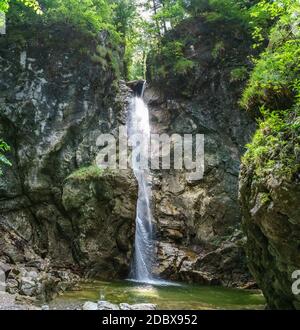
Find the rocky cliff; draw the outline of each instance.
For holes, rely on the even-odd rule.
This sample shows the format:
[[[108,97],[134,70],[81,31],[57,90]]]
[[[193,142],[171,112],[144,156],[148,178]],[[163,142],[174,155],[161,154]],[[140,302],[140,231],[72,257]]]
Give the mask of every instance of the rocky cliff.
[[[181,42],[183,57],[171,65],[164,54],[159,54],[150,59],[150,76],[152,88],[146,90],[145,99],[149,103],[151,118],[151,125],[153,133],[181,134],[204,134],[205,142],[205,171],[203,180],[188,182],[184,171],[155,171],[154,196],[155,217],[157,225],[159,264],[157,272],[168,278],[205,283],[221,284],[227,286],[242,286],[252,281],[248,271],[243,246],[246,239],[241,231],[241,216],[238,201],[238,181],[240,158],[244,151],[244,146],[250,138],[255,126],[253,119],[238,106],[238,101],[247,77],[247,69],[249,65],[247,58],[251,51],[249,37],[241,26],[223,21],[216,23],[199,17],[182,23],[165,37],[162,47]],[[173,66],[183,62],[182,58],[192,60],[192,68],[177,75]],[[162,67],[167,68],[165,80],[162,75]],[[234,75],[243,70],[244,75]]]
[[[0,134],[13,147],[9,156],[13,165],[0,180],[1,215],[0,224],[2,229],[19,237],[30,253],[21,257],[15,240],[8,238],[1,251],[2,264],[11,269],[16,265],[25,270],[12,279],[12,290],[19,291],[24,282],[36,283],[33,277],[41,272],[35,265],[36,261],[47,260],[47,272],[58,269],[73,269],[95,277],[120,278],[127,276],[131,257],[137,192],[136,183],[130,172],[100,171],[94,164],[97,151],[96,140],[100,133],[117,133],[117,126],[126,123],[128,103],[131,93],[124,83],[119,82],[113,63],[113,53],[106,34],[102,33],[95,39],[67,26],[32,28],[34,33],[28,37],[20,30],[13,31],[1,40],[0,63],[2,69],[0,79],[1,83]],[[158,257],[155,272],[165,278],[207,284],[219,284],[227,286],[245,286],[253,281],[246,266],[243,246],[245,239],[240,229],[240,213],[237,198],[240,157],[255,125],[252,119],[238,108],[237,101],[246,77],[237,73],[244,72],[249,64],[246,57],[249,52],[248,36],[237,29],[230,29],[226,23],[220,30],[209,22],[198,20],[183,23],[172,38],[180,38],[193,32],[193,44],[190,39],[185,48],[188,57],[191,51],[195,67],[193,80],[189,80],[190,73],[182,76],[187,83],[181,86],[176,96],[170,92],[171,77],[164,89],[156,79],[151,79],[151,88],[146,89],[145,98],[150,107],[152,133],[205,134],[205,171],[203,180],[188,182],[184,171],[153,171],[153,208],[157,231],[157,247]],[[31,290],[33,296],[37,289]]]
[[[300,309],[300,297],[296,283],[297,276],[293,275],[300,267],[299,245],[300,239],[300,213],[299,209],[300,187],[300,109],[298,96],[300,89],[297,83],[299,79],[299,56],[295,55],[299,53],[299,20],[295,12],[299,11],[299,4],[277,22],[271,33],[269,45],[257,63],[244,94],[243,103],[246,109],[255,114],[259,114],[259,127],[254,136],[242,161],[242,166],[240,176],[240,196],[243,218],[243,226],[248,239],[246,249],[250,268],[258,284],[263,291],[269,307],[275,309]],[[294,281],[296,290],[292,289]]]
[[[131,91],[123,84],[118,82],[116,71],[112,63],[115,50],[111,50],[108,35],[102,32],[96,39],[67,25],[35,26],[24,28],[20,27],[12,29],[0,39],[0,134],[11,147],[11,151],[8,156],[13,164],[11,168],[5,168],[5,175],[0,177],[0,228],[16,237],[33,252],[23,255],[18,243],[6,235],[5,242],[0,242],[0,258],[3,264],[14,265],[21,263],[29,272],[37,257],[50,260],[51,267],[87,271],[97,277],[126,277],[129,267],[133,239],[136,195],[136,184],[132,176],[119,173],[101,173],[92,169],[97,151],[96,140],[100,133],[113,132],[121,124],[126,122],[128,100]],[[22,286],[22,280],[13,283],[17,288]]]

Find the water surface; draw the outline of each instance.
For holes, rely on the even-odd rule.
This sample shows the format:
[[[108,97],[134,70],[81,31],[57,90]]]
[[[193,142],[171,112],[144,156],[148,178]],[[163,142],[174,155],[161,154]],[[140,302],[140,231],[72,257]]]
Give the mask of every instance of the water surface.
[[[99,281],[82,283],[79,290],[68,291],[64,295],[57,298],[51,303],[51,308],[68,308],[68,306],[80,306],[86,301],[98,301],[100,298],[115,303],[121,303],[125,302],[130,304],[139,303],[154,303],[158,305],[158,309],[179,310],[219,309],[263,309],[265,302],[263,295],[259,291],[236,289],[231,289],[219,287],[192,285],[169,286],[167,285],[148,285],[125,281],[107,282]]]

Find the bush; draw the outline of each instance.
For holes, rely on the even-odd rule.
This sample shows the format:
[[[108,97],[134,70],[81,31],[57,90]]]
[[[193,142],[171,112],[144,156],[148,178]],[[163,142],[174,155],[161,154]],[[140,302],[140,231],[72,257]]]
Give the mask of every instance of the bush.
[[[263,53],[257,62],[249,80],[247,87],[242,95],[241,105],[248,110],[258,112],[259,108],[263,105],[271,110],[280,109],[287,109],[292,107],[300,95],[300,81],[299,77],[300,71],[300,55],[299,24],[300,4],[298,6],[282,17],[278,23],[271,31],[269,47]]]

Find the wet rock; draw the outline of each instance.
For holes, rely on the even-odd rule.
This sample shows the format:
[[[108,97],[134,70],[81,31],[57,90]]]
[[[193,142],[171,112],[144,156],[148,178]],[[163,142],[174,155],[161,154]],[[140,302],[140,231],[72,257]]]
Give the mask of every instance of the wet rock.
[[[32,304],[34,300],[26,301],[18,299],[18,296],[14,295],[4,292],[0,292],[0,310],[37,310],[41,309],[37,307]]]
[[[12,268],[11,267],[8,263],[5,263],[0,261],[0,271],[1,271],[7,276],[9,272],[10,272]]]
[[[81,308],[84,310],[155,310],[157,306],[154,304],[148,303],[134,304],[122,303],[118,305],[116,304],[111,303],[107,301],[98,301],[98,303],[88,302],[84,303],[83,307]]]

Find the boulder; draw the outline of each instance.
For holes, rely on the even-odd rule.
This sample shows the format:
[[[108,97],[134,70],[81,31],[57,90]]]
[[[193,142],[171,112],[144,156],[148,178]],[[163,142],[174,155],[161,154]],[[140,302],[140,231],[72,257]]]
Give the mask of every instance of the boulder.
[[[85,302],[82,308],[84,310],[97,310],[98,308],[98,307],[97,303],[91,302]]]
[[[120,309],[118,305],[116,304],[111,303],[106,301],[98,301],[98,310],[118,310]]]
[[[126,303],[122,303],[119,305],[121,310],[156,310],[157,306],[158,305],[147,303],[133,304],[131,305]]]

